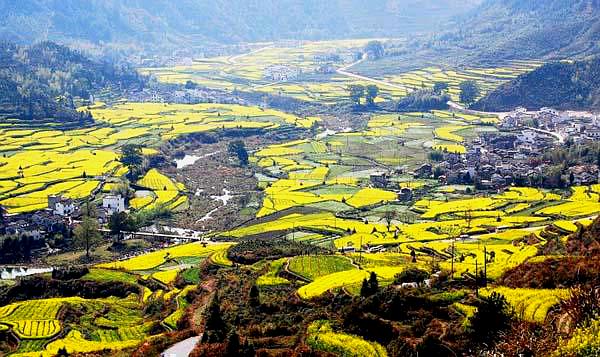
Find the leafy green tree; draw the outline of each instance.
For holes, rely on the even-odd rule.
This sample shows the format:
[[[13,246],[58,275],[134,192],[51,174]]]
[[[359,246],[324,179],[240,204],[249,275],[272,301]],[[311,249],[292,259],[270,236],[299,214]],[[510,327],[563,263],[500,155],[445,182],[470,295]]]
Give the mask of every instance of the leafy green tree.
[[[372,295],[371,292],[369,284],[367,280],[368,279],[363,279],[360,292],[360,296],[363,297],[367,297],[371,295]]]
[[[447,91],[449,87],[448,83],[444,82],[435,82],[434,85],[433,90],[436,94],[440,94],[444,91]]]
[[[480,94],[480,91],[477,85],[474,81],[464,81],[460,83],[460,101],[464,103],[468,106],[475,102],[475,101]]]
[[[396,274],[394,283],[398,284],[407,283],[416,283],[420,284],[429,277],[429,273],[423,270],[415,268],[409,268],[404,270],[400,273]]]
[[[228,151],[230,155],[235,155],[238,159],[240,163],[240,165],[244,166],[248,165],[248,156],[249,158],[244,142],[240,140],[236,140],[231,142],[230,142],[228,146]]]
[[[225,356],[238,356],[240,353],[240,346],[241,348],[240,339],[235,328],[233,328],[229,333],[226,340],[225,345]]]
[[[202,337],[202,343],[220,343],[224,341],[225,337],[226,329],[226,325],[222,318],[220,306],[220,301],[219,296],[217,291],[215,293],[209,304],[208,308],[206,310],[204,315],[205,319],[205,331]]]
[[[368,85],[366,88],[366,99],[367,105],[371,106],[375,104],[375,98],[378,96],[379,92],[379,88],[375,85]]]
[[[197,84],[194,82],[190,80],[189,80],[187,81],[186,81],[185,85],[185,89],[195,89],[197,88]]]
[[[109,223],[109,227],[111,235],[116,238],[117,242],[123,240],[123,231],[134,231],[136,228],[135,222],[132,218],[127,212],[116,212],[110,216]]]
[[[125,144],[121,149],[121,156],[120,160],[129,170],[128,177],[132,180],[136,180],[142,172],[144,160],[141,148],[139,145],[129,144]]]
[[[255,307],[260,305],[260,292],[257,286],[253,284],[249,292],[249,305],[251,306],[255,306]]]
[[[383,57],[385,53],[385,50],[383,45],[380,41],[374,40],[369,42],[368,42],[366,46],[365,47],[364,52],[368,53],[374,59],[379,59]]]
[[[80,224],[75,227],[74,232],[74,237],[75,243],[79,246],[84,248],[86,252],[86,258],[89,262],[90,258],[90,250],[97,244],[101,241],[101,235],[98,230],[99,228],[98,223],[96,219],[87,215],[83,217],[83,218]]]
[[[371,272],[370,275],[368,282],[371,293],[372,294],[374,294],[378,292],[379,288],[376,272]]]
[[[0,206],[0,235],[2,235],[6,234],[6,220],[5,216],[6,212],[5,208],[1,205]]]
[[[129,167],[136,166],[140,166],[143,162],[143,157],[141,148],[139,145],[131,144],[127,144],[122,147],[121,152],[121,157],[120,161],[124,164]]]
[[[361,105],[361,100],[362,98],[365,94],[365,87],[361,85],[349,85],[347,88],[348,91],[352,102],[359,106]]]

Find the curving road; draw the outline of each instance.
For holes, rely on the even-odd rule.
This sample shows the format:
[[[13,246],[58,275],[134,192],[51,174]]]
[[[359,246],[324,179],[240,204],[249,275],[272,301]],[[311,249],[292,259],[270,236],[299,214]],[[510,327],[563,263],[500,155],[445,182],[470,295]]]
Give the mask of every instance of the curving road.
[[[351,68],[363,62],[367,59],[367,55],[363,54],[362,58],[355,62],[343,67],[336,70],[338,74],[356,79],[370,82],[381,85],[381,86],[385,86],[402,90],[410,93],[411,89],[404,86],[386,81],[373,78],[353,73],[347,71]]]
[[[237,64],[237,60],[244,57],[248,56],[252,54],[258,53],[266,50],[275,47],[275,44],[271,44],[269,45],[261,48],[248,52],[244,53],[231,57],[230,57],[226,60],[231,64]]]
[[[166,350],[162,354],[161,352],[161,357],[188,357],[191,352],[200,340],[201,336],[195,336],[179,342],[175,344]]]

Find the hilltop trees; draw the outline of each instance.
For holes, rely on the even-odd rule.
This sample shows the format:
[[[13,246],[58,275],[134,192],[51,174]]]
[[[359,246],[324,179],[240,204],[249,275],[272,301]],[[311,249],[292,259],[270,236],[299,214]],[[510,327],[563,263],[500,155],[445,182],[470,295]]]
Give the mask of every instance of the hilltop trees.
[[[362,286],[361,285],[360,295],[363,297],[367,297],[375,294],[378,292],[379,288],[377,277],[377,275],[373,272],[371,272],[368,281],[367,279],[363,279]]]
[[[78,52],[52,42],[43,42],[28,46],[21,46],[6,42],[1,42],[0,50],[0,98],[3,98],[0,108],[3,116],[27,120],[51,120],[65,126],[84,126],[94,122],[89,112],[75,110],[76,97],[87,99],[96,91],[108,87],[115,92],[120,89],[144,87],[146,79],[130,67],[99,62],[90,59]]]

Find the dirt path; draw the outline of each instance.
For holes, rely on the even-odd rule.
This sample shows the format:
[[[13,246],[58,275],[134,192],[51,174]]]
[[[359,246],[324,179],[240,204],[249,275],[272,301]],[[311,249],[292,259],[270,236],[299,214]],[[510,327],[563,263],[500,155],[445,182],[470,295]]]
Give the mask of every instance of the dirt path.
[[[312,281],[290,270],[289,267],[291,258],[288,258],[283,268],[283,269],[285,272],[285,273],[290,275],[301,281],[308,283],[312,282]]]

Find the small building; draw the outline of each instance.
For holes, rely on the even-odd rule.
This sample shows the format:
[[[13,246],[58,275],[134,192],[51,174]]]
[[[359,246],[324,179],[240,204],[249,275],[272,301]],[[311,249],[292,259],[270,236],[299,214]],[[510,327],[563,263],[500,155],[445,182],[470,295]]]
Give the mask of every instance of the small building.
[[[315,69],[315,73],[320,74],[332,74],[336,72],[336,67],[331,64],[323,64]]]
[[[384,172],[380,173],[370,174],[370,181],[373,186],[377,188],[383,188],[387,187],[388,183],[389,182],[387,173]]]
[[[124,198],[120,195],[108,195],[103,198],[102,208],[106,211],[109,216],[115,213],[125,212],[125,202]]]
[[[593,128],[593,129],[584,130],[586,131],[584,133],[586,137],[592,140],[599,140],[600,138],[600,129]]]
[[[52,212],[53,214],[61,216],[69,216],[76,212],[77,208],[73,201],[73,200],[60,196],[52,195],[48,197],[48,207]]]
[[[284,81],[295,80],[299,78],[302,73],[301,69],[297,67],[281,65],[273,65],[268,67],[264,69],[263,77],[268,80],[277,81]]]
[[[355,253],[356,251],[355,247],[349,246],[347,247],[343,247],[339,248],[339,252],[342,253]]]
[[[432,169],[432,165],[428,163],[425,163],[415,170],[414,176],[418,178],[427,178],[431,177],[433,172]]]
[[[402,201],[411,201],[413,196],[413,193],[411,188],[405,187],[400,190],[400,192],[399,199]]]

